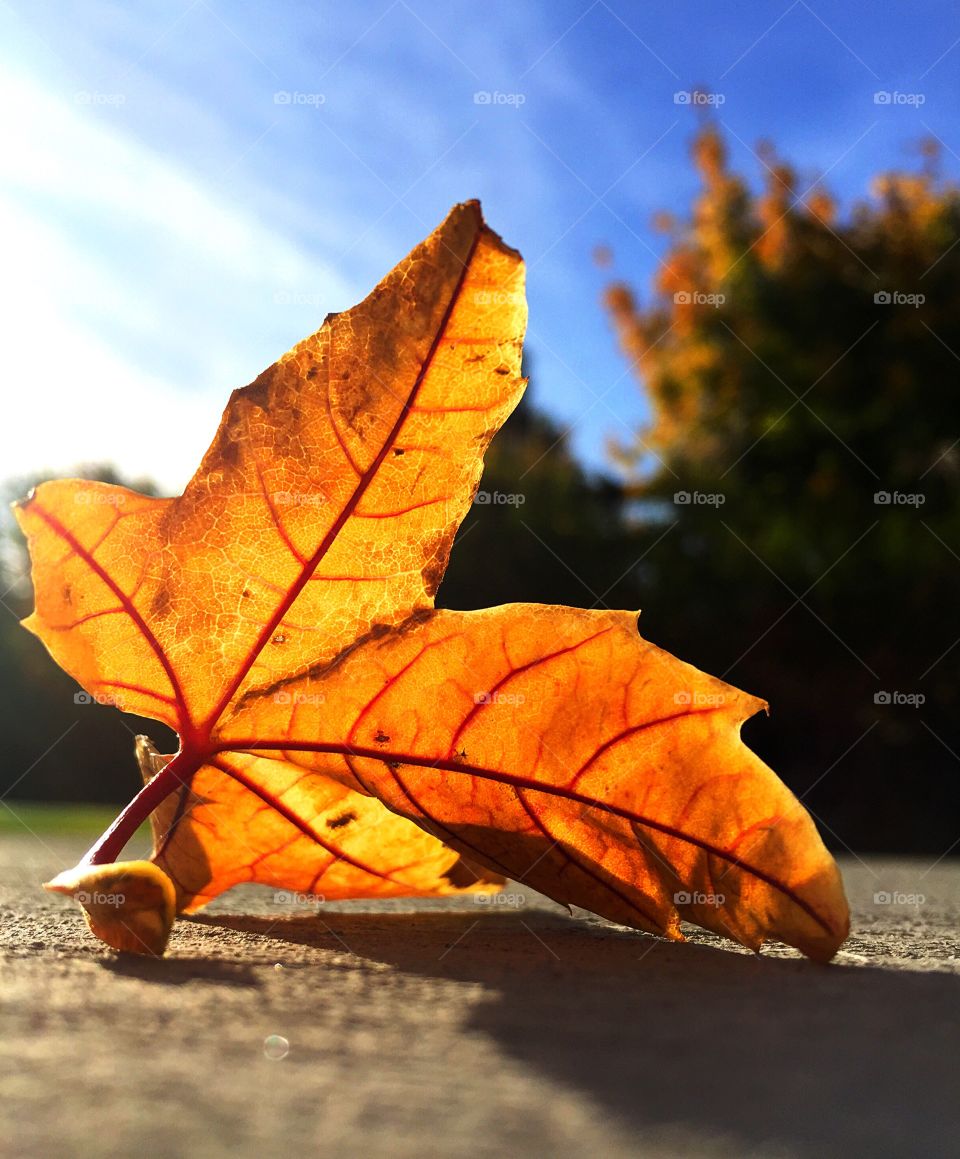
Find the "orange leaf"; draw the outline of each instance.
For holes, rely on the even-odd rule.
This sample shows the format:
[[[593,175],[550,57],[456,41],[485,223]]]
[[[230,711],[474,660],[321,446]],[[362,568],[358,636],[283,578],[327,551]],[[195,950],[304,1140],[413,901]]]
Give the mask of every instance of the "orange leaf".
[[[180,914],[194,912],[234,884],[253,881],[302,899],[310,894],[318,900],[484,892],[500,887],[501,875],[473,865],[415,824],[389,811],[381,801],[321,775],[307,776],[302,769],[240,752],[221,752],[198,769],[187,786],[168,796],[152,814],[156,863],[172,878]],[[172,758],[159,756],[145,737],[138,737],[138,758],[146,781]]]
[[[641,640],[633,613],[514,605],[477,612],[416,613],[398,632],[353,648],[324,671],[284,681],[249,697],[217,730],[218,746],[270,758],[248,774],[259,785],[310,793],[291,771],[294,765],[374,795],[453,846],[548,895],[645,930],[677,938],[681,917],[755,948],[772,936],[828,960],[847,933],[839,875],[804,808],[778,779],[739,739],[740,724],[764,704]]]
[[[192,910],[240,880],[337,898],[489,889],[506,875],[621,922],[676,938],[684,917],[754,948],[773,936],[827,960],[847,934],[847,911],[837,871],[802,806],[739,739],[739,725],[762,704],[638,640],[633,614],[518,605],[476,613],[435,612],[432,603],[455,533],[479,482],[484,449],[521,394],[520,353],[526,312],[521,259],[484,225],[477,203],[462,204],[357,307],[328,321],[248,387],[233,394],[213,444],[182,497],[155,501],[115,487],[75,480],[46,484],[18,508],[33,559],[37,606],[27,623],[63,667],[91,692],[177,729],[182,748],[170,759],[137,742],[147,785],[87,856],[89,866],[113,861],[139,820],[153,813],[156,864],[172,880],[179,912]]]

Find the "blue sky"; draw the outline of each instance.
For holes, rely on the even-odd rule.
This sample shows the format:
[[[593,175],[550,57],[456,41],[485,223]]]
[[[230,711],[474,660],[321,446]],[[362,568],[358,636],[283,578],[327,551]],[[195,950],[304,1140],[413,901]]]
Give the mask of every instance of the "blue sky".
[[[640,4],[617,0],[450,2],[411,0],[263,4],[202,0],[126,3],[5,0],[0,6],[0,99],[4,123],[0,165],[4,422],[0,426],[0,474],[69,469],[78,462],[109,459],[131,474],[150,474],[166,489],[180,489],[211,438],[230,388],[243,385],[333,311],[353,304],[459,200],[478,195],[490,223],[528,259],[535,400],[570,428],[574,447],[590,466],[602,466],[606,436],[623,436],[644,416],[643,398],[618,351],[598,299],[609,273],[592,266],[591,250],[604,243],[616,252],[615,270],[647,293],[663,243],[649,223],[656,209],[687,207],[694,185],[686,150],[697,119],[673,95],[700,85],[724,96],[718,112],[732,142],[735,165],[755,177],[761,167],[749,150],[770,137],[810,182],[826,170],[826,186],[844,198],[862,196],[878,169],[916,164],[914,142],[927,132],[942,139],[947,173],[960,173],[960,8],[946,3],[765,2]],[[876,105],[876,91],[922,94],[923,103]]]

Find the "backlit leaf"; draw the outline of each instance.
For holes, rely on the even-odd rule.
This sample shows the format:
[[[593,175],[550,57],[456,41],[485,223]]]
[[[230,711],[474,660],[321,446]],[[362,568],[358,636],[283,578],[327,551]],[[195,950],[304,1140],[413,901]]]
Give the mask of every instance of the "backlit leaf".
[[[335,317],[230,400],[212,446],[181,497],[151,500],[117,487],[74,480],[45,484],[18,508],[33,558],[37,608],[26,624],[87,691],[175,728],[182,748],[169,758],[137,740],[145,788],[77,869],[78,879],[116,858],[137,822],[152,814],[158,880],[170,880],[179,912],[192,911],[234,884],[248,880],[327,899],[437,894],[495,888],[506,876],[639,929],[678,939],[683,918],[755,948],[774,937],[826,961],[847,934],[847,910],[838,873],[801,804],[739,739],[740,724],[763,704],[642,641],[634,614],[517,604],[475,613],[437,612],[432,604],[454,537],[479,482],[485,447],[521,395],[520,354],[526,316],[521,259],[484,225],[477,203],[462,204],[356,308]],[[92,928],[117,948],[137,949],[103,928]]]

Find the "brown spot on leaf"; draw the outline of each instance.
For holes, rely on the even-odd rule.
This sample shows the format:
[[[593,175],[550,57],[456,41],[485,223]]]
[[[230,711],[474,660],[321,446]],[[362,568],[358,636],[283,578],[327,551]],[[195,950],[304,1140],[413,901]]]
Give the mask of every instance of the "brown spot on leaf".
[[[431,597],[435,595],[446,569],[447,555],[446,552],[442,558],[435,557],[424,567],[423,578],[427,595]]]
[[[271,381],[277,369],[276,365],[263,372],[250,385],[233,392],[231,399],[231,405],[235,401],[245,403],[252,407],[267,410],[269,403]]]
[[[228,434],[221,440],[219,449],[221,462],[226,465],[232,467],[237,465],[240,455],[240,450],[239,443]]]
[[[331,829],[338,829],[343,827],[356,820],[356,813],[349,811],[339,816],[328,820],[326,825]]]
[[[169,612],[171,604],[171,598],[169,590],[166,585],[161,585],[156,592],[151,603],[151,613],[153,617],[160,618],[166,616]]]

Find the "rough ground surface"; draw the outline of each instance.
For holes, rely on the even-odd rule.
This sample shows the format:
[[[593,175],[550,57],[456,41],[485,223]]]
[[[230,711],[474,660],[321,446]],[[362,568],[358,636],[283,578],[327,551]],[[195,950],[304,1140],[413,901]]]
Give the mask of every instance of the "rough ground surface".
[[[782,949],[749,956],[704,934],[679,947],[575,915],[531,896],[520,909],[475,902],[300,908],[261,890],[234,891],[201,918],[177,923],[168,960],[119,959],[91,939],[74,905],[40,892],[37,883],[78,858],[84,841],[23,836],[0,841],[0,961],[2,965],[0,1153],[19,1156],[302,1156],[604,1156],[935,1156],[958,1153],[957,1047],[960,1040],[960,864],[848,859],[843,866],[855,914],[854,934],[833,967],[817,967]],[[874,902],[880,891],[924,895],[922,901]]]

